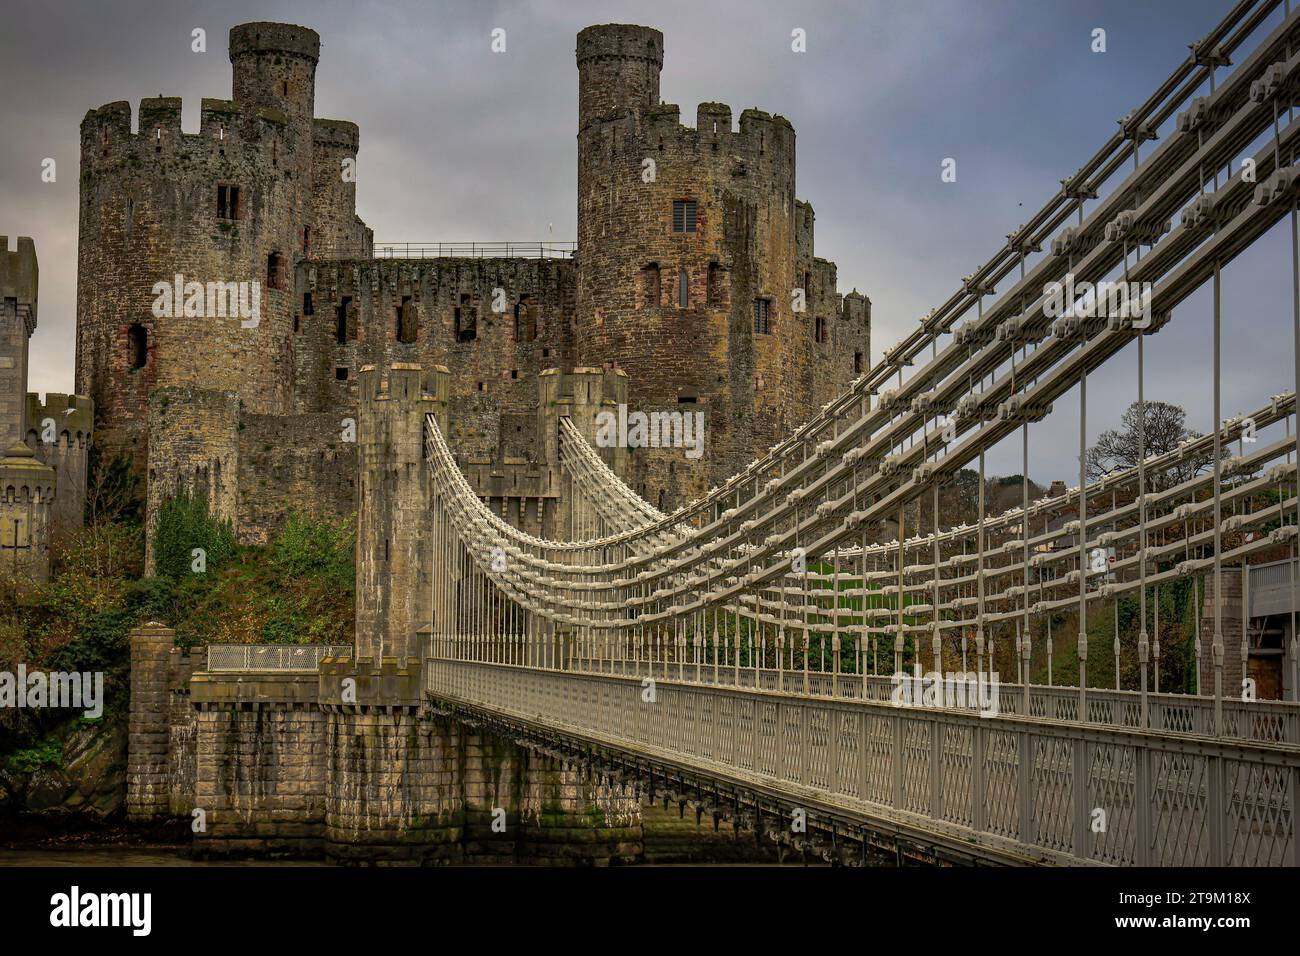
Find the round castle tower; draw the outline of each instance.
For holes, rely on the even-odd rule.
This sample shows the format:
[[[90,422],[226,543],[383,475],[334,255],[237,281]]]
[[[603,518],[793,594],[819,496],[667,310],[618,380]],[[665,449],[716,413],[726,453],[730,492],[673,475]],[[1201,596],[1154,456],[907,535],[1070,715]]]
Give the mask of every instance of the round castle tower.
[[[699,105],[694,129],[681,125],[679,106],[658,103],[664,43],[660,32],[646,27],[610,24],[585,28],[578,36],[576,57],[579,74],[577,316],[575,339],[577,365],[620,367],[628,372],[628,403],[631,408],[705,412],[707,428],[703,458],[690,462],[678,450],[640,449],[633,456],[633,485],[653,503],[670,507],[744,467],[760,451],[813,410],[804,387],[811,371],[810,316],[792,313],[792,291],[796,286],[795,136],[787,119],[747,109],[733,131],[730,107],[712,102]],[[755,329],[755,300],[763,300],[766,323]]]
[[[357,133],[354,124],[313,120],[315,78],[320,38],[311,28],[275,23],[247,23],[230,29],[233,100],[202,99],[199,133],[183,134],[179,98],[151,98],[140,102],[138,132],[132,134],[130,105],[118,101],[88,112],[81,126],[81,191],[79,239],[77,387],[95,400],[103,440],[142,459],[150,391],[171,386],[238,392],[246,411],[281,415],[292,410],[294,285],[294,262],[323,243],[338,246],[357,237],[354,184],[343,181],[340,161],[356,155]],[[169,295],[159,296],[155,283],[169,285]]]

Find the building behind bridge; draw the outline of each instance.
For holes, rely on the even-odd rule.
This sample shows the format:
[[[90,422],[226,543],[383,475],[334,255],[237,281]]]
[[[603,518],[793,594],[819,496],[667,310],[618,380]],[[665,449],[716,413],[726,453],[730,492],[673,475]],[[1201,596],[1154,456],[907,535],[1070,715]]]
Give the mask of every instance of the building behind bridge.
[[[634,488],[662,509],[676,508],[737,471],[867,370],[871,302],[856,292],[839,294],[834,264],[813,254],[813,208],[795,197],[795,134],[789,120],[750,109],[734,125],[728,106],[700,104],[694,129],[680,124],[678,107],[659,102],[664,37],[652,28],[623,25],[592,26],[579,33],[578,235],[577,248],[379,249],[355,210],[358,126],[315,116],[314,88],[320,42],[314,30],[281,23],[246,23],[231,29],[232,99],[203,99],[198,133],[182,132],[180,98],[143,99],[133,133],[130,105],[117,101],[89,111],[82,122],[76,382],[96,402],[98,440],[107,453],[126,453],[147,478],[150,528],[162,502],[182,488],[199,489],[245,542],[265,541],[293,506],[341,516],[355,511],[359,464],[348,426],[358,415],[362,366],[449,369],[450,444],[477,491],[512,522],[535,533],[565,536],[566,512],[552,450],[556,417],[544,415],[548,388],[572,396],[574,381],[609,380],[591,400],[650,412],[687,406],[706,415],[706,453],[694,461],[677,449],[645,448],[610,460]],[[260,314],[253,323],[176,301],[173,313],[157,315],[157,283],[260,283]]]

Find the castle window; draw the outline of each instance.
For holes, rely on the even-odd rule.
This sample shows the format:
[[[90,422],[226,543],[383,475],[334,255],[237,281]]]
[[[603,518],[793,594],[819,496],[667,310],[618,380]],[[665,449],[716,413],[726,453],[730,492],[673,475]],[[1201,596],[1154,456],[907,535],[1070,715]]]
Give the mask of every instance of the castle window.
[[[533,296],[525,294],[521,296],[514,310],[514,332],[516,342],[534,342],[537,336],[537,306]]]
[[[335,378],[339,381],[347,381],[349,376],[347,367],[335,367]]]
[[[289,96],[289,84],[287,80],[282,81],[282,96]]]
[[[673,200],[673,233],[696,233],[697,208],[695,200]]]
[[[412,301],[412,296],[401,296],[401,303],[396,310],[396,331],[398,343],[411,344],[417,342],[418,328],[418,317]]]
[[[222,219],[235,220],[240,218],[239,202],[240,196],[240,187],[232,185],[219,185],[217,187],[217,216]]]
[[[300,315],[295,313],[293,323],[293,329],[294,333],[299,333],[301,328],[300,323]]]
[[[854,374],[861,374],[863,370],[863,356],[861,351],[855,351],[854,356]]]
[[[266,284],[269,289],[282,289],[284,278],[283,256],[277,252],[271,252],[267,258],[267,275]]]
[[[707,297],[707,306],[716,307],[723,305],[722,268],[717,262],[711,262],[708,268],[706,293]]]
[[[689,283],[687,271],[684,268],[679,270],[678,287],[678,304],[679,308],[685,309],[689,307]]]
[[[352,296],[342,296],[336,311],[336,342],[341,345],[356,338],[355,322],[352,312]]]
[[[137,370],[145,367],[147,360],[147,332],[142,325],[135,323],[128,328],[127,337],[127,351],[128,365],[131,370]]]
[[[770,334],[770,300],[764,298],[754,299],[754,332],[757,334]]]
[[[454,333],[457,342],[467,342],[474,341],[477,336],[477,311],[472,305],[472,295],[463,293],[459,297],[459,303],[454,310]]]
[[[698,393],[696,389],[688,387],[680,390],[678,396],[677,400],[679,404],[696,404],[698,401]]]
[[[650,263],[641,269],[641,278],[642,300],[646,308],[657,308],[661,302],[661,292],[660,269],[656,263]]]
[[[510,376],[511,380],[518,380],[518,370],[513,368],[510,372]]]
[[[303,295],[303,301],[302,314],[308,316],[314,315],[313,293],[309,292],[305,292]]]
[[[823,317],[816,317],[814,321],[814,341],[820,344],[827,343],[827,333],[826,322]]]
[[[134,199],[128,198],[126,202],[125,233],[128,236],[132,234],[134,222]]]
[[[303,240],[302,247],[304,255],[308,255],[310,251],[310,226],[303,226]]]

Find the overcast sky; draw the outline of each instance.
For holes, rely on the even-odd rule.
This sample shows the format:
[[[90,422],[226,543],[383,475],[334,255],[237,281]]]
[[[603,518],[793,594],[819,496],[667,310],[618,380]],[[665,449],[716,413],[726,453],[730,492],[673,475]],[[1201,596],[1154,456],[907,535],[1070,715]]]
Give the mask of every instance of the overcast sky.
[[[666,37],[662,95],[690,121],[699,101],[729,102],[735,116],[751,105],[790,118],[797,132],[798,195],[815,206],[817,254],[838,262],[841,292],[856,288],[873,299],[873,361],[952,291],[1114,131],[1115,121],[1144,100],[1230,7],[1228,0],[917,0],[882,2],[541,2],[118,2],[7,2],[0,48],[0,234],[33,236],[41,265],[39,327],[31,343],[30,390],[73,390],[79,124],[86,111],[110,101],[181,95],[186,132],[197,132],[200,97],[229,97],[228,27],[249,20],[282,20],[311,26],[322,36],[315,114],[359,124],[358,210],[380,241],[565,240],[576,237],[576,32],[588,24],[616,21],[655,26]],[[1289,230],[1279,229],[1225,274],[1225,416],[1257,405],[1291,386]],[[1150,344],[1147,396],[1183,403],[1198,429],[1209,428],[1209,299],[1199,293]],[[1078,399],[1066,398],[1052,419],[1032,432],[1031,476],[1040,481],[1073,476],[1078,438],[1060,425]],[[1098,373],[1089,390],[1089,435],[1114,424],[1134,393],[1131,355]],[[1019,472],[1019,439],[990,457],[990,472]],[[507,30],[507,53],[492,54],[489,35],[496,26]],[[940,182],[943,158],[957,159],[957,183]],[[207,53],[191,52],[191,30],[207,30]],[[40,181],[43,158],[57,159],[57,182]],[[792,29],[807,31],[807,53],[791,52]],[[1090,51],[1095,28],[1106,30],[1106,53]]]

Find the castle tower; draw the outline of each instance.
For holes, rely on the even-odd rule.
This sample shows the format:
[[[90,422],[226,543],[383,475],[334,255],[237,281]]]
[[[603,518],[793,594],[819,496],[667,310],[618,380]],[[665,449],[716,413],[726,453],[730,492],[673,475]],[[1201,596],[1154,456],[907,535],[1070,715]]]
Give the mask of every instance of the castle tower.
[[[284,415],[293,408],[295,263],[322,240],[356,254],[368,254],[366,230],[354,214],[355,187],[344,183],[337,161],[357,154],[356,126],[314,121],[314,83],[320,40],[314,30],[286,24],[248,23],[230,31],[233,100],[202,99],[199,134],[183,134],[179,98],[141,100],[137,133],[132,133],[130,105],[119,101],[88,112],[81,125],[81,188],[78,277],[77,387],[95,400],[103,445],[131,452],[137,464],[144,464],[149,395],[156,387],[181,386],[238,394],[247,412]]]
[[[694,129],[681,125],[679,107],[657,102],[663,50],[661,33],[643,26],[607,25],[587,28],[578,35],[579,114],[577,298],[575,332],[575,365],[622,368],[627,371],[630,409],[676,411],[681,403],[707,415],[704,456],[691,462],[677,449],[643,449],[634,456],[631,484],[649,501],[670,509],[741,469],[782,434],[812,413],[818,354],[813,342],[814,314],[793,312],[799,240],[796,221],[794,131],[787,119],[747,109],[733,131],[730,107],[712,102],[699,105]]]
[[[446,434],[448,369],[436,366],[429,374],[429,395],[422,390],[422,366],[412,363],[394,363],[385,382],[380,369],[366,365],[359,374],[361,397],[357,430],[359,469],[356,557],[356,659],[406,658],[421,655],[416,633],[430,622],[433,575],[431,485],[424,449],[424,422],[426,414],[434,414]]]
[[[605,121],[615,114],[636,113],[658,104],[660,97],[660,77],[663,61],[663,37],[660,31],[648,27],[620,24],[607,24],[587,27],[578,33],[576,54],[579,73],[579,131],[583,131],[594,123]]]
[[[0,461],[0,573],[41,582],[48,580],[50,568],[49,540],[55,489],[55,470],[37,460],[33,451],[21,440],[8,447]]]
[[[25,397],[27,380],[29,340],[37,325],[38,280],[39,270],[33,242],[29,237],[18,237],[16,250],[8,250],[8,236],[0,236],[0,448],[6,448],[25,437]]]
[[[52,500],[43,502],[41,510],[49,520],[25,523],[29,531],[39,526],[47,530],[79,527],[83,521],[89,450],[93,425],[93,403],[85,396],[50,393],[43,403],[38,395],[27,393],[29,339],[37,324],[38,264],[32,239],[20,236],[15,251],[8,250],[8,238],[0,235],[0,448],[8,448],[24,440],[35,454],[36,464],[50,467],[54,473]],[[27,476],[27,456],[19,455],[15,466]],[[44,487],[44,472],[27,484],[32,488]],[[6,498],[6,507],[15,503]]]
[[[56,530],[82,527],[84,516],[94,413],[93,404],[86,396],[51,393],[45,394],[43,402],[40,394],[28,393],[26,397],[26,439],[39,461],[53,468],[57,476],[57,490],[52,513],[52,528]]]

